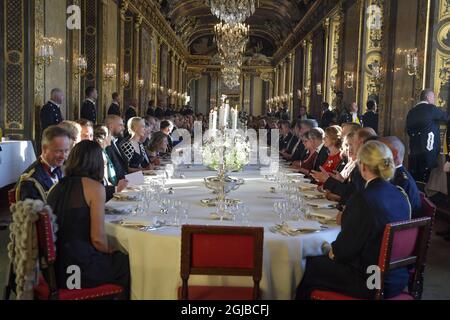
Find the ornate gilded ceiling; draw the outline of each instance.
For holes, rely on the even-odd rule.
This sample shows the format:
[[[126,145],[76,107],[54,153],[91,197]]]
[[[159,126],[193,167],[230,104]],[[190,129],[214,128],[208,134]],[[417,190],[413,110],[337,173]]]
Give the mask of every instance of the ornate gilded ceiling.
[[[303,17],[314,0],[257,0],[257,8],[255,14],[245,22],[250,25],[250,39],[247,51],[247,55],[252,56],[256,55],[260,57],[271,57]],[[191,54],[198,55],[207,55],[212,56],[217,53],[213,39],[214,38],[213,29],[218,20],[211,12],[205,0],[158,0],[161,11],[174,30],[189,50]]]

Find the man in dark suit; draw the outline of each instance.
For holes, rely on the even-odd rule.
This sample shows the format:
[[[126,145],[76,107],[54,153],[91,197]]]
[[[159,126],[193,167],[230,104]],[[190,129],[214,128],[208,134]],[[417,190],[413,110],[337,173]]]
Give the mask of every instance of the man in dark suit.
[[[359,108],[356,102],[353,102],[349,107],[349,108],[344,111],[340,116],[339,121],[339,125],[341,125],[344,123],[357,123],[362,125],[362,121],[361,118],[358,113],[359,109]]]
[[[128,125],[128,120],[134,117],[137,117],[138,110],[137,109],[138,103],[136,99],[132,99],[126,111],[125,116],[125,125]]]
[[[148,104],[148,108],[146,112],[146,115],[149,116],[155,117],[155,102],[154,100],[150,100]]]
[[[300,120],[304,120],[313,119],[315,118],[308,114],[307,113],[307,108],[305,106],[301,106],[299,109],[299,114],[298,119]]]
[[[116,115],[120,117],[121,115],[120,105],[119,100],[119,94],[116,92],[115,91],[112,95],[112,100],[113,100],[108,110],[108,115]]]
[[[16,186],[16,199],[22,201],[26,199],[41,200],[46,202],[47,194],[51,187],[61,179],[63,174],[61,168],[68,156],[70,148],[70,134],[64,129],[58,126],[50,126],[43,132],[42,141],[42,152],[40,158],[33,163],[30,167],[25,170]]]
[[[96,101],[98,97],[98,93],[95,87],[89,86],[91,87],[87,87],[85,91],[86,99],[83,104],[81,110],[80,117],[87,120],[91,121],[94,125],[96,124],[97,116],[96,105]]]
[[[408,171],[404,168],[403,164],[405,152],[405,147],[399,138],[392,136],[379,138],[379,140],[388,146],[391,150],[393,154],[396,167],[395,175],[391,181],[393,184],[403,189],[408,196],[411,205],[412,211],[412,218],[417,218],[421,217],[422,209],[420,194],[416,183],[414,179]]]
[[[106,152],[111,160],[113,164],[116,174],[118,180],[123,180],[128,173],[128,163],[127,159],[122,150],[120,146],[123,135],[125,129],[123,119],[115,115],[108,115],[105,120],[105,124],[113,138],[110,146],[106,147]]]
[[[323,129],[325,129],[329,127],[334,124],[337,120],[336,117],[336,113],[331,110],[330,111],[330,106],[327,102],[323,102],[322,105],[322,115],[320,123],[320,127]]]
[[[167,136],[168,144],[168,152],[171,152],[173,148],[174,147],[173,142],[171,135],[171,134],[173,130],[174,126],[172,122],[168,120],[165,120],[160,123],[160,131],[166,135]]]
[[[378,133],[378,119],[379,119],[377,111],[377,104],[375,100],[369,100],[367,103],[367,109],[368,111],[364,114],[362,118],[363,126],[365,127],[369,127],[375,130],[376,133]]]
[[[324,142],[325,134],[324,130],[320,128],[315,128],[310,130],[309,134],[311,139],[313,143],[316,148],[318,155],[314,163],[313,170],[314,171],[318,172],[320,171],[320,167],[325,163],[328,158],[329,154],[329,150],[324,146]]]
[[[283,150],[287,149],[289,143],[293,136],[292,131],[291,133],[290,123],[289,121],[285,121],[281,120],[279,123],[280,129],[280,134],[279,150]]]
[[[60,123],[64,120],[61,113],[60,106],[64,100],[64,94],[62,90],[57,88],[51,90],[51,99],[41,108],[40,112],[41,130],[44,131],[48,127],[52,125],[56,125]]]
[[[163,107],[159,106],[157,108],[156,106],[155,113],[155,117],[161,120],[165,115],[165,111]]]
[[[410,138],[409,145],[410,149],[409,168],[413,177],[418,181],[428,182],[431,170],[437,166],[437,159],[441,149],[440,132],[440,123],[450,121],[450,115],[434,105],[435,101],[435,95],[431,90],[427,89],[422,91],[420,98],[421,101],[412,109],[408,113],[406,121],[407,132]]]

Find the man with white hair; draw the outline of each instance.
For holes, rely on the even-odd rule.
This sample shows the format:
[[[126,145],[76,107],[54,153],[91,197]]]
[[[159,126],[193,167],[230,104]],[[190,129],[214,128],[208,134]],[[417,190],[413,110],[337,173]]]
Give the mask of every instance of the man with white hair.
[[[402,188],[408,196],[411,205],[412,213],[412,217],[416,218],[421,216],[421,211],[422,209],[420,196],[418,188],[416,183],[414,179],[408,171],[404,168],[403,164],[405,152],[405,147],[401,140],[397,137],[393,136],[389,136],[378,139],[390,148],[393,154],[396,168],[395,174],[391,182],[395,185]]]
[[[64,100],[64,94],[62,90],[58,88],[51,89],[50,100],[40,109],[40,114],[41,130],[44,131],[48,127],[52,125],[57,125],[64,120],[61,113],[60,106]]]

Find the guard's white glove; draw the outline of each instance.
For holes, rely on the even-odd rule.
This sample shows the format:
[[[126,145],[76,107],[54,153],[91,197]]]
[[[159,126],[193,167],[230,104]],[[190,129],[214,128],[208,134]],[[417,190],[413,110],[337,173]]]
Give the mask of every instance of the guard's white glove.
[[[446,162],[444,165],[444,172],[448,172],[446,173],[450,172],[450,162]]]

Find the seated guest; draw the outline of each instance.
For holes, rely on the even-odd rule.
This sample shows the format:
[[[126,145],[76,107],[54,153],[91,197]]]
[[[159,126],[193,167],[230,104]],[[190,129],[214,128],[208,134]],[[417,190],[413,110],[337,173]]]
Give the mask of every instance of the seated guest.
[[[150,169],[150,162],[144,147],[141,141],[144,137],[146,132],[144,119],[137,117],[133,117],[128,122],[128,130],[131,134],[131,138],[127,141],[122,144],[121,148],[127,159],[128,163],[129,171],[133,172]]]
[[[16,199],[22,201],[26,199],[41,200],[46,202],[47,192],[61,179],[63,174],[61,168],[68,156],[70,148],[70,135],[66,130],[58,126],[51,126],[44,130],[41,143],[42,147],[42,152],[40,158],[33,163],[21,176],[16,187]]]
[[[299,111],[299,112],[298,120],[302,120],[315,119],[307,113],[307,109],[306,106],[300,106]]]
[[[315,162],[314,163],[313,170],[316,171],[320,171],[320,167],[324,165],[327,160],[329,155],[329,151],[327,147],[326,148],[324,142],[325,132],[320,128],[313,128],[315,129],[311,129],[313,140],[315,141],[316,149],[318,155]]]
[[[363,190],[365,182],[361,176],[358,166],[353,166],[353,169],[347,178],[345,178],[340,174],[331,175],[323,170],[322,170],[321,174],[316,174],[316,179],[323,184],[323,189],[330,191],[332,200],[335,200],[333,195],[337,195],[341,204],[344,205],[349,198],[355,191]],[[376,134],[372,128],[362,128],[355,132],[353,140],[353,146],[354,154],[357,154],[359,150],[369,138],[376,137]]]
[[[320,177],[315,178],[315,176],[321,174],[322,170],[323,171],[330,173],[340,172],[344,167],[346,163],[346,159],[343,157],[342,150],[342,141],[341,137],[342,129],[338,126],[333,126],[325,129],[324,147],[325,147],[329,150],[329,154],[324,164],[321,168],[321,172],[312,171],[311,174],[314,179],[321,185]]]
[[[119,180],[124,179],[128,172],[128,161],[120,146],[123,138],[123,133],[125,129],[123,122],[123,119],[115,115],[110,115],[106,117],[105,122],[106,126],[112,137],[111,140],[111,145],[107,146],[105,150],[114,166],[115,171],[117,176]]]
[[[116,92],[115,91],[112,95],[112,102],[108,110],[108,115],[114,115],[121,116],[121,113],[119,99],[119,94]]]
[[[173,132],[173,127],[174,127],[172,122],[168,120],[163,120],[165,121],[161,121],[160,126],[160,131],[166,135],[168,140],[168,152],[171,152],[173,148],[173,142],[171,136],[172,130]]]
[[[81,140],[88,140],[93,141],[93,137],[94,133],[93,123],[90,121],[85,119],[81,119],[76,122],[81,126]]]
[[[394,176],[395,166],[392,153],[388,147],[379,141],[370,141],[361,148],[358,154],[358,158],[361,174],[367,182],[363,190],[354,194],[348,202],[343,213],[341,231],[331,246],[323,245],[330,248],[327,256],[311,257],[307,258],[304,276],[297,290],[297,299],[309,299],[313,289],[330,290],[358,298],[369,299],[374,296],[375,290],[368,289],[367,283],[368,279],[367,268],[378,264],[381,243],[386,224],[410,219],[411,213],[407,198],[404,194],[388,181]],[[407,267],[388,272],[385,276],[384,288],[385,298],[390,298],[401,293],[408,284],[409,276]]]
[[[289,144],[289,143],[293,137],[291,130],[290,122],[282,120],[279,122],[280,136],[279,150],[286,150]]]
[[[65,177],[51,191],[48,198],[48,202],[57,217],[58,228],[56,246],[57,250],[56,271],[57,282],[59,288],[66,288],[68,278],[67,267],[77,265],[81,270],[81,288],[88,288],[95,287],[106,283],[121,285],[128,291],[130,277],[128,257],[119,251],[115,251],[109,246],[105,231],[105,189],[102,183],[104,176],[104,165],[101,147],[94,141],[82,141],[74,147],[67,161],[65,169]]]
[[[163,154],[167,152],[168,144],[168,140],[166,135],[160,131],[152,135],[149,142],[148,153],[150,160],[153,164],[158,165],[160,164],[160,158],[161,154]]]
[[[318,154],[317,151],[317,146],[319,142],[314,141],[314,134],[311,134],[311,132],[307,132],[302,139],[304,147],[305,145],[306,152],[304,158],[300,161],[296,161],[292,163],[292,168],[297,170],[301,173],[305,174],[305,176],[309,176],[316,160]]]
[[[111,146],[112,137],[109,131],[106,126],[99,125],[94,128],[94,140],[101,146],[103,151],[104,169],[104,176],[103,182],[106,188],[107,201],[112,198],[114,193],[123,191],[128,185],[127,180],[121,179],[117,176],[115,168],[113,163],[105,150],[107,147]]]
[[[387,145],[391,150],[393,154],[396,167],[395,175],[391,181],[394,185],[400,187],[405,191],[408,196],[410,203],[412,207],[412,214],[413,218],[420,218],[422,209],[420,194],[418,188],[414,179],[408,171],[404,168],[403,164],[405,152],[405,147],[399,138],[392,136],[387,137],[383,137],[378,140]]]
[[[297,137],[297,142],[286,151],[281,153],[284,159],[293,161],[297,161],[303,159],[305,155],[305,148],[302,142],[302,136],[308,132],[312,129],[319,127],[316,121],[312,119],[307,120],[297,120],[296,124],[294,128],[294,133]]]
[[[355,132],[362,128],[362,127],[360,124],[356,123],[349,122],[351,123],[344,123],[341,125],[342,131],[342,137],[344,137],[350,133],[351,132]]]
[[[81,141],[81,133],[82,129],[81,125],[74,121],[66,120],[62,122],[61,122],[58,126],[64,129],[69,133],[70,139],[70,150],[78,143]]]

